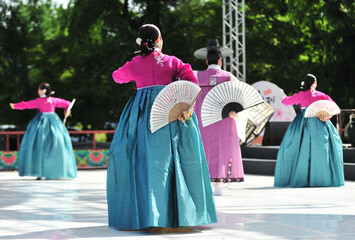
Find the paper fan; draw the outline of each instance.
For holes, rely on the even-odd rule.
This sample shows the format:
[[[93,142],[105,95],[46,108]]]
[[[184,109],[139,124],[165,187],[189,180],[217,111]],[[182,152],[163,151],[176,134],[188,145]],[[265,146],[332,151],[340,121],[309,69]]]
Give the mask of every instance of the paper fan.
[[[66,111],[65,114],[63,121],[64,126],[65,125],[67,117],[69,116],[72,108],[76,100],[75,97],[71,102]]]
[[[271,118],[275,111],[271,105],[265,102],[261,104],[259,104],[249,109],[248,120],[246,127],[246,134],[245,132],[246,138],[245,143],[247,144],[251,142],[258,136],[259,136],[262,131],[267,123]],[[238,129],[238,133],[239,135],[239,131]]]
[[[246,83],[239,81],[228,81],[217,85],[210,90],[206,95],[203,101],[201,108],[201,117],[202,125],[205,127],[212,124],[217,122],[229,116],[229,112],[232,111],[239,112],[264,102],[261,96],[257,90],[250,85]]]
[[[180,80],[172,83],[163,88],[156,98],[153,104],[150,116],[150,124],[151,132],[153,133],[162,127],[178,119],[178,116],[184,111],[188,111],[189,109],[194,103],[201,92],[201,88],[196,84],[189,81]]]
[[[314,102],[307,107],[304,117],[318,117],[321,115],[325,115],[326,117],[330,117],[334,115],[336,115],[340,113],[340,109],[337,105],[337,104],[329,100],[319,100],[315,102]]]

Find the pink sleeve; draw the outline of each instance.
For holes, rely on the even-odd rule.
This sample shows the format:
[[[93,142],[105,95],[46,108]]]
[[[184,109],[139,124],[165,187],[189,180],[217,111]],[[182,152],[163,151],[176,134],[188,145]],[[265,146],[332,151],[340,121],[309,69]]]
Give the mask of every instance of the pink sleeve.
[[[115,82],[120,83],[127,83],[131,81],[133,81],[132,69],[132,65],[131,62],[126,62],[124,65],[117,70],[113,72],[112,76]],[[133,62],[133,59],[132,60]]]
[[[325,94],[320,92],[318,93],[321,93],[321,98],[324,100],[329,100],[333,102],[334,102],[329,96]]]
[[[300,103],[299,96],[299,95],[300,94],[296,93],[295,94],[291,96],[285,96],[287,97],[283,98],[282,103],[287,106],[288,105],[293,105],[298,104]]]
[[[58,98],[53,98],[55,105],[55,107],[61,108],[65,108],[65,110],[67,109],[71,102],[64,99]]]
[[[196,77],[192,69],[190,64],[183,63],[180,59],[176,58],[174,58],[174,60],[176,64],[176,78],[180,78],[182,80],[187,80],[192,82],[196,84],[198,84],[197,78]]]
[[[37,99],[33,99],[35,100],[25,101],[23,101],[19,103],[14,104],[14,109],[22,110],[27,109],[34,109],[39,108],[39,105]]]

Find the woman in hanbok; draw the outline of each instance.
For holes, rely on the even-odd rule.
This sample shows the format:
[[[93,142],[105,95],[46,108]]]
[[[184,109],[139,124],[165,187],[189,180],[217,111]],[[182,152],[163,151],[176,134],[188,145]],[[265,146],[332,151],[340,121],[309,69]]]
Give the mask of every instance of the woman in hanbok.
[[[112,73],[114,81],[120,84],[135,81],[137,90],[127,104],[122,114],[110,148],[107,175],[107,195],[109,222],[109,226],[122,230],[144,230],[164,232],[180,231],[182,227],[202,225],[216,222],[216,216],[210,180],[208,169],[195,114],[189,117],[186,111],[180,115],[179,121],[175,121],[152,133],[150,129],[150,114],[153,103],[159,92],[174,79],[178,78],[198,84],[190,65],[183,63],[179,58],[161,53],[163,42],[159,29],[155,25],[147,24],[139,29],[137,42],[140,47],[140,54]]]
[[[302,90],[289,97],[285,97],[281,102],[285,105],[289,105],[300,104],[302,109],[291,123],[285,134],[278,153],[275,171],[274,187],[335,187],[344,185],[343,150],[341,138],[333,124],[323,114],[319,118],[313,117],[305,118],[304,115],[307,108],[311,103],[320,100],[328,100],[333,101],[331,98],[322,92],[316,91],[317,83],[316,77],[309,73],[301,84]]]
[[[211,179],[213,183],[214,191],[214,195],[222,195],[223,191],[224,183],[237,182],[244,182],[244,173],[242,161],[241,151],[236,123],[238,120],[238,116],[234,111],[230,112],[230,116],[214,124],[204,127],[201,121],[201,108],[204,98],[211,89],[218,84],[228,81],[240,81],[229,72],[221,69],[222,65],[222,58],[230,55],[234,52],[230,49],[225,47],[220,47],[217,39],[213,39],[208,42],[208,47],[195,51],[195,56],[200,59],[206,60],[208,66],[207,70],[195,72],[202,91],[200,97],[196,100],[195,111],[199,121],[199,126],[208,164]]]
[[[37,176],[37,180],[44,179],[77,178],[77,167],[75,161],[73,149],[70,137],[68,132],[62,121],[55,112],[55,108],[63,108],[66,110],[70,104],[69,101],[59,98],[52,97],[51,87],[49,83],[41,83],[38,88],[38,92],[39,98],[28,101],[23,101],[19,103],[10,103],[11,108],[19,110],[30,109],[38,109],[39,111],[29,124],[21,142],[18,163],[19,176]]]

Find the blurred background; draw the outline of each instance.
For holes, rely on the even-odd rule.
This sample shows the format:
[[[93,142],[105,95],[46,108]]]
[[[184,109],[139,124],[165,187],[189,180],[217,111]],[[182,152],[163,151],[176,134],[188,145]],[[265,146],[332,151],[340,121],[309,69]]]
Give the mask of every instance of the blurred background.
[[[134,91],[131,84],[118,85],[111,78],[112,72],[134,57],[138,46],[135,41],[138,29],[144,23],[155,23],[161,30],[164,41],[163,53],[176,56],[185,62],[190,63],[194,70],[201,70],[206,68],[205,62],[192,56],[195,50],[206,46],[209,39],[216,38],[222,43],[222,0],[67,0],[0,0],[0,124],[13,124],[23,131],[37,110],[15,111],[10,109],[9,103],[29,100],[37,97],[37,87],[42,82],[49,82],[55,92],[54,96],[69,100],[78,99],[66,124],[81,130],[96,129],[114,129],[126,103]],[[355,108],[355,85],[354,76],[355,2],[348,0],[316,0],[312,1],[296,0],[245,0],[246,82],[250,84],[262,80],[273,82],[281,88],[289,95],[298,90],[301,82],[307,73],[312,73],[318,78],[318,90],[331,96],[342,109]],[[63,112],[61,108],[58,113],[62,118]]]

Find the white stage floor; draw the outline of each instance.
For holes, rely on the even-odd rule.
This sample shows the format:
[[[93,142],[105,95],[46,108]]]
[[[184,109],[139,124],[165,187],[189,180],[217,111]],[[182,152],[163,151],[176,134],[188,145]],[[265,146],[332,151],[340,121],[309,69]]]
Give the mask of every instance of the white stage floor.
[[[216,207],[218,215],[218,223],[199,227],[199,231],[194,233],[166,234],[151,234],[143,232],[118,231],[107,226],[106,188],[106,170],[80,170],[76,180],[46,181],[36,181],[32,178],[19,178],[17,172],[0,172],[0,239],[87,239],[91,240],[100,239],[264,239],[355,239],[355,182],[347,181],[344,187],[336,188],[315,188],[281,189],[273,188],[273,177],[267,176],[245,175],[245,183],[232,183],[229,189],[224,191],[224,195],[215,197]]]

